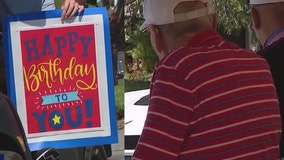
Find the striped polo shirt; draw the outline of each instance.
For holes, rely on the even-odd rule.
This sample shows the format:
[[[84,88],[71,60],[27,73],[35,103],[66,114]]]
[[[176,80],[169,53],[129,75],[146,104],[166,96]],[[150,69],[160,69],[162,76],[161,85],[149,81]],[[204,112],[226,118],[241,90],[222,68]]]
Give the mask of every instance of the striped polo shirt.
[[[279,145],[281,129],[281,123],[279,111],[279,105],[275,89],[269,68],[267,62],[262,58],[253,52],[241,49],[235,44],[226,41],[215,31],[209,30],[200,33],[190,40],[187,46],[178,49],[171,53],[157,64],[153,75],[150,94],[149,108],[145,125],[134,154],[134,159],[151,160],[190,160],[243,159],[250,160],[269,159],[274,160],[279,159]]]

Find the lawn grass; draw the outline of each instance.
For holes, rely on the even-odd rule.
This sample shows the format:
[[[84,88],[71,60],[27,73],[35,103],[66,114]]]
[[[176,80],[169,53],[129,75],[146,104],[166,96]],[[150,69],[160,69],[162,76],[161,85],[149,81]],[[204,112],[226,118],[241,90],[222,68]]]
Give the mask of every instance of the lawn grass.
[[[120,118],[124,117],[124,85],[125,87],[124,79],[119,79],[118,81],[118,85],[116,85],[114,89],[115,91],[115,99],[116,109],[116,113],[119,119]]]

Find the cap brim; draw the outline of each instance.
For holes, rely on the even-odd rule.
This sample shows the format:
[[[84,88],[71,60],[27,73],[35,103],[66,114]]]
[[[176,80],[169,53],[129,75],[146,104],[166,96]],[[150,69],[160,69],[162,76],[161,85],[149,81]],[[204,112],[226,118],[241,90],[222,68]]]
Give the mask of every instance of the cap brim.
[[[265,4],[272,3],[277,3],[284,2],[284,0],[250,0],[250,4],[253,5]]]
[[[145,22],[140,26],[140,29],[141,31],[146,29],[151,25]]]

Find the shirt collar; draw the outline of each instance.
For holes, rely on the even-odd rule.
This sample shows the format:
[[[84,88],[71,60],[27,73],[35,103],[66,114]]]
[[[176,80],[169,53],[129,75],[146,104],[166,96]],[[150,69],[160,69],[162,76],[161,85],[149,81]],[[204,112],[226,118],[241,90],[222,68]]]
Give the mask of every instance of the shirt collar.
[[[264,45],[264,47],[268,47],[269,46],[280,39],[284,37],[284,27],[282,27],[276,30],[276,31],[272,33],[266,41]]]
[[[208,30],[202,31],[197,34],[190,40],[189,39],[188,46],[193,47],[199,47],[204,45],[202,44],[208,44],[206,45],[214,44],[215,40],[222,41],[223,39],[218,33],[216,30],[212,29]]]

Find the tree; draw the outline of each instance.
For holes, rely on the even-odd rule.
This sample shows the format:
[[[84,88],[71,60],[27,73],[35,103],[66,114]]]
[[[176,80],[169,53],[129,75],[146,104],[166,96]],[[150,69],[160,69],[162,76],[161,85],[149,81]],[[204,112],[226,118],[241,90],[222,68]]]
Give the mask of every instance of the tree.
[[[153,70],[154,66],[158,59],[153,50],[151,46],[150,41],[148,37],[147,32],[143,31],[140,30],[140,27],[144,20],[143,19],[142,11],[143,7],[143,0],[126,0],[125,7],[125,38],[125,47],[126,53],[125,51],[126,63],[126,69],[128,72],[133,71],[132,65],[133,67],[132,59],[136,60],[136,64],[135,62],[136,68],[134,69],[141,71],[141,69],[146,72],[150,72]]]

